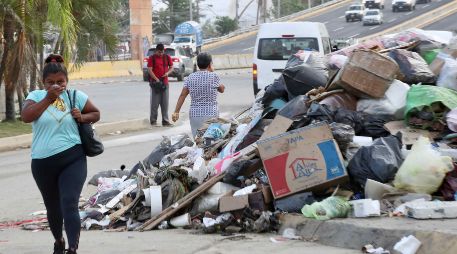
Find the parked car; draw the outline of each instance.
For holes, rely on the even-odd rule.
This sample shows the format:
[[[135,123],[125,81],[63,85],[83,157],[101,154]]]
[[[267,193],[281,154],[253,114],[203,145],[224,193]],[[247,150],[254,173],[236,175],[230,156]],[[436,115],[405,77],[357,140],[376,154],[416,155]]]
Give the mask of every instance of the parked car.
[[[177,47],[165,46],[165,54],[169,54],[172,59],[173,63],[173,72],[168,77],[176,77],[179,81],[183,81],[184,77],[189,75],[197,69],[196,62],[195,58],[193,54],[185,50],[181,47]],[[143,81],[149,81],[149,76],[148,69],[147,65],[149,56],[155,53],[155,48],[150,48],[144,58],[143,63]]]
[[[405,10],[406,11],[410,11],[415,10],[416,2],[416,0],[392,0],[392,10],[393,12],[397,12]]]
[[[363,2],[365,7],[367,8],[374,9],[384,9],[384,4],[385,0],[364,0]]]
[[[378,9],[370,9],[366,11],[362,21],[363,22],[363,26],[370,25],[375,25],[373,24],[379,25],[383,23],[383,16],[382,12]]]
[[[365,6],[361,4],[354,4],[349,6],[347,11],[345,12],[345,16],[346,22],[357,20],[361,21],[364,15],[365,10]]]

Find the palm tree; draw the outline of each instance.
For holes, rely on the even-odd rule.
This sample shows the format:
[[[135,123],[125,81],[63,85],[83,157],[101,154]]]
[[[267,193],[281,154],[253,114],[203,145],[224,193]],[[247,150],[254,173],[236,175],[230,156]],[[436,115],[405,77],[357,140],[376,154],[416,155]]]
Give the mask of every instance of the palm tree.
[[[22,104],[23,97],[27,95],[27,73],[31,82],[30,89],[35,90],[36,77],[38,62],[43,63],[43,36],[47,29],[57,30],[59,35],[56,45],[55,52],[63,55],[67,65],[71,62],[76,62],[78,67],[90,58],[90,49],[100,43],[105,43],[109,54],[114,54],[117,41],[116,34],[117,30],[116,21],[120,0],[99,0],[95,1],[87,0],[1,0],[0,5],[0,29],[3,33],[4,40],[0,63],[0,89],[2,80],[5,84],[5,90],[6,120],[15,121],[15,112],[14,93],[17,92],[20,108]],[[37,62],[37,52],[41,57]]]

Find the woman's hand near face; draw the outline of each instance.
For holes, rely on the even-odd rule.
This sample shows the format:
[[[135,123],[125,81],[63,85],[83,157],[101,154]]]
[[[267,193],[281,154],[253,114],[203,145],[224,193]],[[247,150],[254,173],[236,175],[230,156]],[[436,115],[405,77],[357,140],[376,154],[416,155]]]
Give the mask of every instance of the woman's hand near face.
[[[46,98],[50,103],[53,103],[60,95],[63,92],[65,88],[56,84],[54,84],[47,89],[47,93]]]

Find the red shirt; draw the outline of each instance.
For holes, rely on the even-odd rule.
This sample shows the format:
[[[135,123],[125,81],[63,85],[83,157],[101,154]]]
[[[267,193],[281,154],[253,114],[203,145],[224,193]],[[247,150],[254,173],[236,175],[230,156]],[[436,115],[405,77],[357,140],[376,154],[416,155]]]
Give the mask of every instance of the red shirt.
[[[161,56],[159,56],[155,54],[153,54],[148,58],[148,62],[147,67],[152,67],[153,72],[156,77],[160,79],[170,68],[172,68],[173,64],[172,60],[170,56],[165,54]],[[168,84],[168,77],[164,77],[163,81],[167,86]],[[153,61],[154,63],[155,61],[155,66],[153,66]],[[165,64],[164,62],[163,60],[165,60]],[[152,79],[152,77],[149,78]],[[154,61],[153,60],[154,57]]]

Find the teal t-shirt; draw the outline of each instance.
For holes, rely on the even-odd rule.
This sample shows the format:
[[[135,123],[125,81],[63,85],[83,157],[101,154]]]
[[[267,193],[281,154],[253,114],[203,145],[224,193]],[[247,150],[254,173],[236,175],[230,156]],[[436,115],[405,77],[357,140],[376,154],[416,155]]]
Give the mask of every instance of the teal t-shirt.
[[[66,150],[81,142],[76,122],[71,114],[70,103],[67,93],[64,91],[55,102],[48,107],[42,114],[41,116],[32,123],[33,137],[31,151],[32,159],[39,159],[46,158]],[[88,99],[87,95],[81,91],[77,90],[74,106],[75,107],[82,111]],[[45,98],[47,91],[43,90],[35,90],[28,95],[27,100],[39,102]],[[72,97],[73,97],[73,90],[69,90]]]

